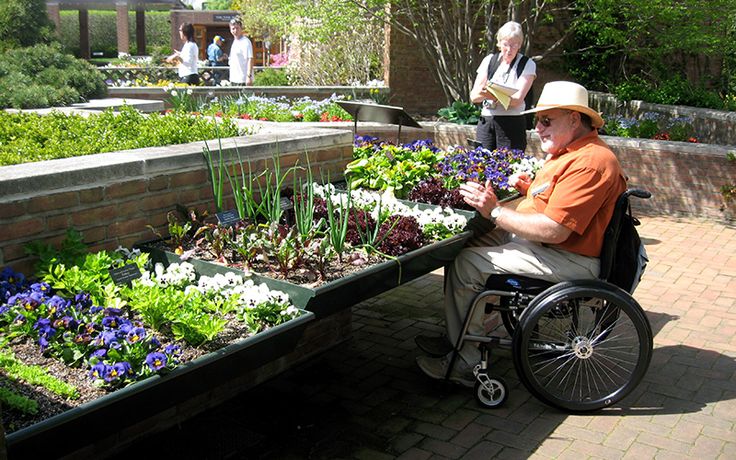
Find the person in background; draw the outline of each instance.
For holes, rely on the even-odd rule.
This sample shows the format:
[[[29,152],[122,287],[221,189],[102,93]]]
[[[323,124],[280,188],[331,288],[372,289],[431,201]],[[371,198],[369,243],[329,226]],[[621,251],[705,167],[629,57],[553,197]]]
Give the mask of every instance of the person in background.
[[[527,145],[526,128],[526,117],[520,113],[529,108],[525,104],[525,99],[536,76],[536,65],[533,60],[523,56],[519,51],[524,39],[523,31],[519,23],[511,21],[503,25],[496,34],[497,46],[500,52],[487,55],[483,60],[477,70],[477,75],[470,96],[472,103],[482,103],[481,117],[476,129],[476,139],[484,147],[491,150],[502,147],[525,150]],[[516,88],[517,92],[512,95],[509,107],[506,110],[486,87],[492,81],[504,86]],[[489,69],[494,73],[489,75]]]
[[[180,82],[194,85],[199,84],[200,80],[197,67],[199,50],[194,40],[194,26],[190,23],[185,23],[180,26],[179,31],[180,36],[185,42],[181,50],[174,50],[174,53],[166,58],[166,61],[171,63],[178,62],[178,74],[180,78]]]
[[[228,59],[228,55],[224,53],[222,49],[225,41],[221,36],[217,35],[213,38],[213,42],[209,45],[207,49],[208,63],[211,66],[225,66]]]
[[[225,41],[221,36],[217,35],[213,38],[213,42],[207,47],[208,65],[214,67],[227,65],[228,56],[223,51],[223,46]],[[212,74],[212,78],[215,84],[219,84],[221,77],[221,72],[213,69]]]
[[[244,35],[242,28],[242,22],[240,18],[233,18],[230,22],[230,31],[234,38],[229,54],[230,80],[231,84],[236,84],[253,85],[253,49],[251,41]]]
[[[600,267],[599,259],[607,226],[613,214],[617,199],[626,189],[626,179],[616,156],[599,136],[597,130],[605,124],[599,113],[589,107],[587,90],[575,82],[559,81],[545,84],[536,108],[529,111],[537,115],[535,129],[540,138],[542,151],[547,154],[544,165],[533,179],[524,175],[515,178],[512,185],[526,196],[514,207],[500,205],[494,192],[488,183],[466,182],[459,187],[465,202],[474,207],[488,224],[489,230],[477,236],[472,245],[463,249],[446,272],[445,295],[446,337],[417,336],[414,341],[428,356],[419,356],[416,361],[424,373],[436,379],[444,379],[450,361],[453,345],[457,343],[467,314],[476,295],[483,290],[488,277],[493,274],[516,274],[556,283],[567,280],[598,278]],[[474,343],[464,342],[449,379],[471,388],[474,383],[473,367],[480,361],[480,351]],[[484,335],[483,312],[480,308],[471,320],[468,332],[474,335]]]

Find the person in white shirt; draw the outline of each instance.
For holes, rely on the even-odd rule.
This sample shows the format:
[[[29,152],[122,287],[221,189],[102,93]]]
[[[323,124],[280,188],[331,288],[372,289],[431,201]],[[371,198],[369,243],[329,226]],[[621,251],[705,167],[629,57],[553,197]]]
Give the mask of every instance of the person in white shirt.
[[[234,38],[229,55],[230,77],[230,82],[236,84],[253,85],[253,49],[251,41],[244,35],[242,28],[242,22],[240,18],[233,18],[230,22],[230,31]]]
[[[185,42],[181,50],[174,50],[174,53],[166,58],[166,61],[171,63],[178,62],[178,74],[180,78],[180,82],[195,85],[200,84],[200,78],[198,72],[198,59],[199,51],[194,39],[194,26],[190,23],[185,23],[180,26],[179,31],[180,36]]]
[[[532,108],[526,106],[527,95],[536,76],[536,63],[519,52],[524,39],[521,24],[510,20],[497,31],[496,38],[499,53],[486,55],[477,70],[477,75],[470,96],[472,103],[482,103],[481,117],[476,130],[476,138],[485,148],[492,150],[502,147],[525,150],[527,145],[526,118],[521,112]],[[508,108],[504,108],[486,87],[491,81],[517,90],[512,96]],[[489,70],[494,73],[489,76]]]

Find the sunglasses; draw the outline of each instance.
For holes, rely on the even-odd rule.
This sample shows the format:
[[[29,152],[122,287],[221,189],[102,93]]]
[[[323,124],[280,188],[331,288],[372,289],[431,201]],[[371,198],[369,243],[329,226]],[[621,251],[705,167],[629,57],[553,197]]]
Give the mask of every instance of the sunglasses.
[[[551,118],[545,115],[541,116],[537,116],[535,119],[535,125],[538,123],[542,125],[542,126],[546,128],[550,127],[553,121],[558,119],[562,117],[559,117]]]

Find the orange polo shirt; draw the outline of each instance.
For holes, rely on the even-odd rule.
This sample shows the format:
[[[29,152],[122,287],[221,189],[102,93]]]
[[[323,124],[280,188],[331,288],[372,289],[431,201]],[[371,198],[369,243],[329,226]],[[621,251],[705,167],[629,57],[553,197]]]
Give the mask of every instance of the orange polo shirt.
[[[517,212],[537,212],[542,213],[572,231],[568,239],[556,246],[568,251],[586,256],[599,257],[603,242],[604,233],[613,213],[617,198],[626,190],[626,180],[616,156],[594,131],[574,141],[560,153],[548,159],[540,171],[538,171],[525,197],[517,207]]]

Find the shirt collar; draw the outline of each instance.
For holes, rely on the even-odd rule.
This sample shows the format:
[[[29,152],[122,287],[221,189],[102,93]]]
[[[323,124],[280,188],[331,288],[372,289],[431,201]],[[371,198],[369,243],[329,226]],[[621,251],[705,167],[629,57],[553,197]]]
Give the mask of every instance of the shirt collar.
[[[599,139],[597,129],[593,129],[588,133],[581,137],[576,139],[571,142],[557,155],[554,156],[557,157],[569,152],[578,150],[584,146],[593,142]]]

